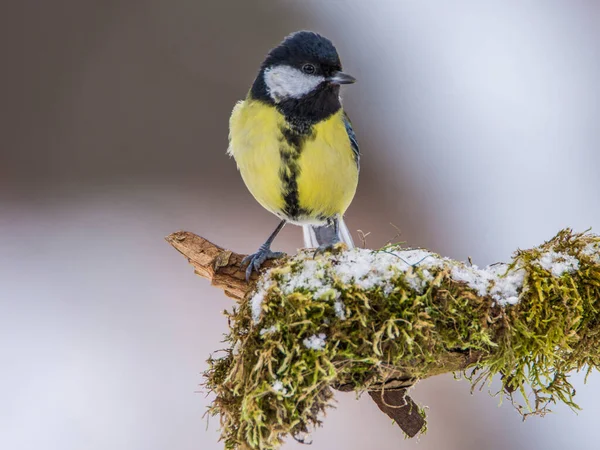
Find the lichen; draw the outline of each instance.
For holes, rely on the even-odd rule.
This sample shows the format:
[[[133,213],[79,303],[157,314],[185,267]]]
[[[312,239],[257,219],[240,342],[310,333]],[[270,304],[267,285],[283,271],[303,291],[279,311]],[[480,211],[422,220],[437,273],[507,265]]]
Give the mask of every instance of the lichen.
[[[301,436],[318,426],[332,398],[332,389],[344,385],[360,392],[382,385],[391,378],[415,380],[441,373],[468,370],[467,376],[474,385],[487,382],[500,373],[504,395],[508,396],[522,414],[544,414],[552,403],[562,402],[577,409],[568,375],[573,371],[597,368],[600,364],[600,237],[588,233],[576,234],[564,229],[553,239],[534,249],[517,251],[511,263],[480,269],[421,250],[408,250],[390,245],[379,251],[337,249],[331,253],[313,258],[313,253],[303,252],[264,274],[258,288],[228,315],[230,331],[226,338],[229,348],[221,358],[210,358],[205,387],[215,395],[209,413],[220,416],[223,440],[227,449],[247,448],[268,450],[278,448],[287,435]]]

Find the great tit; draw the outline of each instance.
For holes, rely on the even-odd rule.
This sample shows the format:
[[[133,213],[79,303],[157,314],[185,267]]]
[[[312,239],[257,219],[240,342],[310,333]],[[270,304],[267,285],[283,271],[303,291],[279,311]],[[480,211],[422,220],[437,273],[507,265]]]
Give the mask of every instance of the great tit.
[[[268,259],[281,257],[284,253],[271,251],[271,243],[286,223],[304,226],[305,245],[323,251],[342,241],[353,248],[352,238],[342,218],[354,197],[358,183],[360,152],[355,134],[340,101],[340,85],[355,83],[355,78],[343,71],[338,53],[331,41],[315,32],[300,31],[291,34],[268,53],[246,98],[236,104],[231,115],[228,154],[234,157],[245,184],[256,200],[266,209],[280,218],[281,222],[258,251],[245,259],[247,280]]]

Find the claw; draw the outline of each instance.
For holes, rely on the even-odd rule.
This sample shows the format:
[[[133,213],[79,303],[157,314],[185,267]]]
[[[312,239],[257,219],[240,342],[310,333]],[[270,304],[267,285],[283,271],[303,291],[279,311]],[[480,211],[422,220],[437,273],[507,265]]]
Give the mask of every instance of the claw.
[[[274,252],[269,249],[271,248],[265,248],[261,247],[256,253],[246,256],[242,261],[242,265],[248,264],[245,275],[246,275],[246,281],[249,281],[253,271],[258,273],[260,268],[265,261],[269,259],[277,259],[285,256],[285,252]]]

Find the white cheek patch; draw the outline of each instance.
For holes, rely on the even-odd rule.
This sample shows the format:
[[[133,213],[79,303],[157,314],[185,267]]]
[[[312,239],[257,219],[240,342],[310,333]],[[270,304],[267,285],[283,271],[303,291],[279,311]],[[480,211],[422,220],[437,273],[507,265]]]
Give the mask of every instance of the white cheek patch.
[[[300,70],[290,66],[284,65],[280,65],[268,69],[264,71],[264,80],[269,94],[274,101],[278,102],[286,98],[300,98],[314,90],[320,84],[325,81],[325,77],[316,75],[312,75],[306,74]]]

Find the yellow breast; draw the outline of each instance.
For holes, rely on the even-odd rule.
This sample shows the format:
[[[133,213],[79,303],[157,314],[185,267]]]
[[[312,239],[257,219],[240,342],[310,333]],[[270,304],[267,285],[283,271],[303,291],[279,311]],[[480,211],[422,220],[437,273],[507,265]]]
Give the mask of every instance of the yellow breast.
[[[338,215],[343,215],[354,197],[358,181],[358,168],[343,119],[343,110],[314,126],[312,139],[307,139],[303,146],[299,159],[300,172],[297,181],[300,207],[311,210],[313,217],[332,217]]]
[[[280,217],[296,223],[321,223],[327,218],[343,214],[353,199],[358,181],[358,170],[343,120],[342,110],[314,126],[301,140],[290,138],[290,127],[283,116],[273,107],[254,100],[244,100],[235,106],[230,121],[230,143],[228,151],[235,159],[245,184],[256,199],[263,207]]]
[[[229,146],[228,153],[234,157],[242,177],[247,187],[256,200],[266,209],[275,214],[283,210],[286,205],[281,190],[281,181],[279,173],[281,165],[280,146],[280,134],[279,128],[285,120],[274,108],[269,108],[257,101],[247,100],[238,102],[234,108],[230,120]]]

